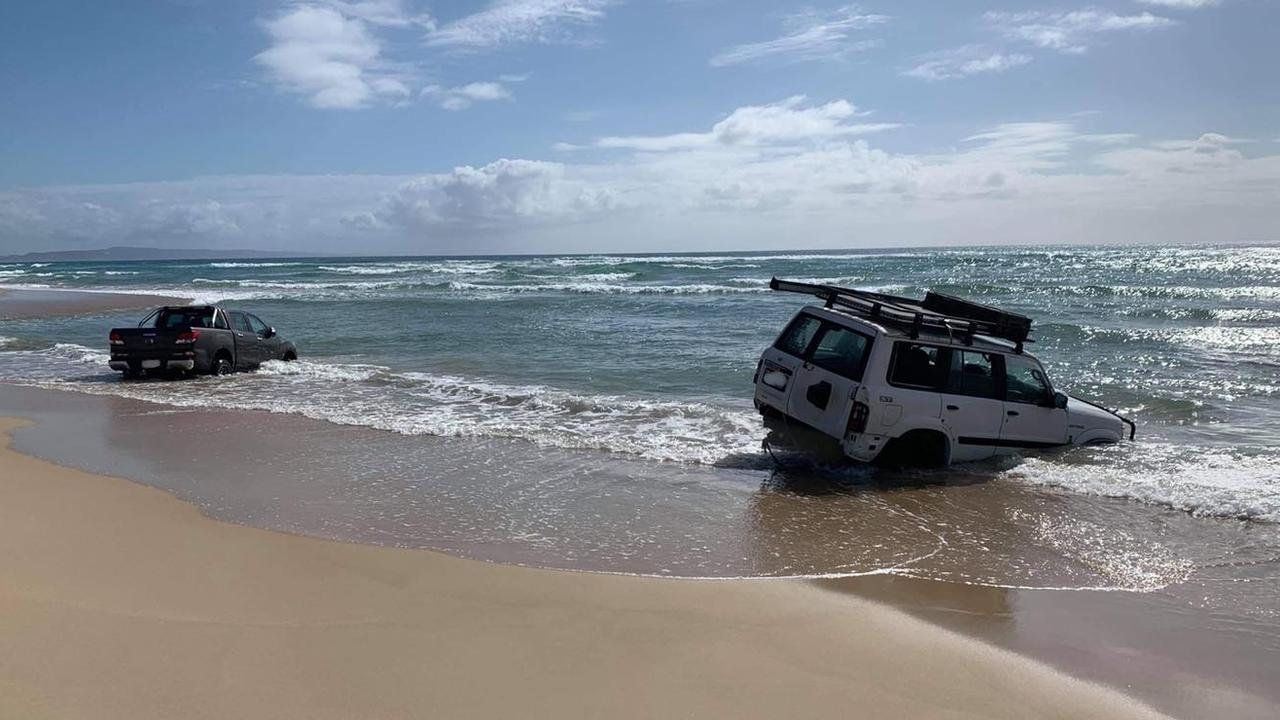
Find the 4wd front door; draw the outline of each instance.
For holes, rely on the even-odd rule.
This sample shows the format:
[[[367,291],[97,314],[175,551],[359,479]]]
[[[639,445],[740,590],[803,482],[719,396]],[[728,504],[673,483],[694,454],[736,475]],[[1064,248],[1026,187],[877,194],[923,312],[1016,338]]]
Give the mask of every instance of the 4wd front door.
[[[955,463],[992,457],[998,445],[1004,418],[1004,403],[1001,397],[1003,388],[999,384],[1001,368],[998,354],[966,349],[952,348],[950,355],[950,370],[942,398],[942,418],[956,440],[950,460]]]
[[[259,342],[246,314],[238,311],[227,312],[235,340],[235,366],[237,370],[245,370],[255,368],[259,362]]]
[[[1000,445],[1002,452],[1015,452],[1020,449],[1051,447],[1068,443],[1067,410],[1055,407],[1053,390],[1039,363],[1027,357],[1007,355],[1005,359],[1005,416]]]
[[[824,320],[800,368],[796,371],[788,401],[788,415],[831,437],[842,440],[845,435],[856,390],[861,382],[872,341],[870,336]]]

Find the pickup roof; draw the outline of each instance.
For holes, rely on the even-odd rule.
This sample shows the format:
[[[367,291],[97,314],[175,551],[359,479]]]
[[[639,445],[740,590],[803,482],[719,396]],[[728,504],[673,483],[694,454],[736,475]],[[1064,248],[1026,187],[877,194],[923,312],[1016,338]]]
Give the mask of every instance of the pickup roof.
[[[298,354],[294,344],[278,335],[275,329],[250,313],[208,305],[193,306],[167,306],[156,309],[133,328],[115,328],[110,331],[110,367],[132,378],[149,371],[161,371],[221,375],[240,370],[251,370],[268,360],[295,360]]]

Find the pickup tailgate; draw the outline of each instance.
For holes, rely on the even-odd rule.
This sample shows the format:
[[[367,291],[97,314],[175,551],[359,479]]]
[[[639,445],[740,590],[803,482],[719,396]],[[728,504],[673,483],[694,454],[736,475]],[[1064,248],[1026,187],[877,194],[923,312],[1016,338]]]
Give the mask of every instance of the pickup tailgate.
[[[117,349],[125,352],[142,354],[153,353],[171,353],[176,346],[175,341],[180,334],[189,332],[189,328],[168,328],[164,329],[150,328],[119,328],[111,330],[111,335],[121,340],[123,344],[114,344],[113,350]]]
[[[176,370],[189,371],[197,368],[197,355],[191,333],[208,331],[203,329],[195,330],[183,327],[170,328],[114,328],[110,334],[110,366],[117,370],[136,372],[150,370]],[[181,343],[177,340],[186,334],[189,341]]]

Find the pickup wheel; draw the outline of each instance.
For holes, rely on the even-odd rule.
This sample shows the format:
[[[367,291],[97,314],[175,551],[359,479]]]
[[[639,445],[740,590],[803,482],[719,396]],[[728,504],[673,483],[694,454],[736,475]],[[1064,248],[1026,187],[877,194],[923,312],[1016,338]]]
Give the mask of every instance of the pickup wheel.
[[[233,368],[229,358],[224,355],[219,355],[213,359],[210,368],[210,374],[215,376],[231,374]]]

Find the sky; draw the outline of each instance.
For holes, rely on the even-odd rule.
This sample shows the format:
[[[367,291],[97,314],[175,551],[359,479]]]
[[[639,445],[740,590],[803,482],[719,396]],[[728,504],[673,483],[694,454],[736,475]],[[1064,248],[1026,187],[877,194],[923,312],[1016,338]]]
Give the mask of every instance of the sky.
[[[1278,0],[1117,0],[1096,3],[983,0],[779,3],[753,0],[154,0],[5,2],[0,25],[0,253],[126,245],[363,254],[450,254],[888,247],[1017,243],[1280,242],[1280,57]]]

